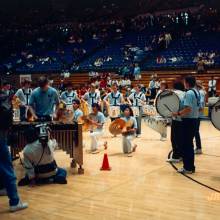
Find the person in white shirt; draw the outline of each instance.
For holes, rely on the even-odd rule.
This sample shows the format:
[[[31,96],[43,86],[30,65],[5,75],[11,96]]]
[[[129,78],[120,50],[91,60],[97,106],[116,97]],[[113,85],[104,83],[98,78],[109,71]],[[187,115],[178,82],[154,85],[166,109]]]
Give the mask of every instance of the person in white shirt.
[[[137,136],[141,134],[141,129],[142,113],[143,109],[142,108],[144,104],[145,106],[146,102],[146,97],[144,93],[142,92],[141,91],[142,88],[141,85],[137,85],[135,88],[135,92],[130,95],[127,99],[130,105],[131,105],[136,108],[138,108],[139,112],[139,114],[140,115],[136,116],[137,125],[137,129],[136,134]]]
[[[209,97],[212,97],[216,95],[216,88],[217,82],[214,78],[213,75],[210,81],[209,79],[208,86],[208,93]]]

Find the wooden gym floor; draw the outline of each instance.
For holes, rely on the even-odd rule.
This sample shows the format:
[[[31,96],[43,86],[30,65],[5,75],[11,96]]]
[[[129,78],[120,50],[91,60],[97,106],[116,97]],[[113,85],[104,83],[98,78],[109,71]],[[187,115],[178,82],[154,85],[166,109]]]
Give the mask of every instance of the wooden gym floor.
[[[220,213],[220,194],[213,191],[194,182],[179,174],[165,161],[170,150],[170,140],[163,142],[159,141],[159,134],[150,129],[143,124],[143,132],[142,137],[135,140],[139,147],[133,157],[129,158],[122,154],[121,137],[111,138],[107,131],[102,140],[107,140],[109,144],[108,154],[112,171],[99,171],[102,161],[104,152],[94,155],[84,153],[84,162],[85,174],[81,175],[73,174],[77,172],[69,169],[70,159],[63,151],[56,151],[56,158],[59,165],[67,168],[69,173],[67,185],[48,185],[33,187],[35,188],[26,187],[18,188],[22,199],[29,202],[29,209],[16,213],[8,213],[8,204],[7,197],[0,197],[0,220],[67,220],[74,219],[79,220],[83,219],[90,220],[119,220],[153,220],[164,219],[169,220],[173,219],[178,220],[193,219],[200,220],[215,220],[219,219]],[[196,167],[197,172],[191,176],[195,179],[214,188],[220,190],[220,132],[215,129],[210,122],[204,121],[201,125],[201,132],[204,154],[196,157]],[[19,178],[23,175],[22,169],[17,160],[15,164],[16,173]],[[85,139],[86,147],[88,150],[89,142],[86,136]]]

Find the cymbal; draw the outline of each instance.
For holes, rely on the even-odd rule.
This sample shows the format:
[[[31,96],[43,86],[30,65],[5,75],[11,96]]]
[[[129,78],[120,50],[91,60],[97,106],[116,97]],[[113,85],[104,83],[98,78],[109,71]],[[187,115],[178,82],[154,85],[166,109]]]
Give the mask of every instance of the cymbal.
[[[126,123],[122,118],[121,120],[120,118],[115,120],[110,124],[109,128],[109,132],[114,135],[116,135],[121,134],[123,129],[126,125]]]

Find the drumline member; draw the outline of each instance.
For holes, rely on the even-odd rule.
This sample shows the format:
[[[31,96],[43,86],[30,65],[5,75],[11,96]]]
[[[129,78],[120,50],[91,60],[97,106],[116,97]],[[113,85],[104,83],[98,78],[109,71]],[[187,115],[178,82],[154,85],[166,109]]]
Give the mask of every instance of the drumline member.
[[[176,163],[180,162],[182,160],[181,149],[182,135],[183,133],[182,120],[180,116],[175,116],[177,117],[172,117],[171,130],[171,138],[172,148],[173,154],[172,152],[172,157],[167,159],[167,162],[171,162]],[[180,110],[184,108],[183,103],[185,95],[185,93],[184,84],[180,81],[174,81],[173,86],[174,91],[177,96],[179,97],[180,103]]]
[[[111,107],[118,107],[119,109],[119,114],[120,114],[120,106],[124,103],[124,99],[122,94],[118,91],[118,85],[115,83],[113,83],[112,86],[112,92],[108,93],[106,97],[105,96],[104,100],[106,103],[106,104],[110,106],[110,111],[111,109],[111,108],[114,109]],[[117,116],[113,118],[114,117],[110,117],[111,121],[114,121],[115,119],[121,117],[119,116],[121,115],[117,115]]]
[[[139,116],[136,117],[137,125],[137,127],[136,136],[139,137],[137,136],[141,134],[141,130],[142,114],[142,110],[143,112],[142,106],[146,104],[146,97],[144,93],[142,92],[141,91],[141,87],[142,89],[141,85],[137,85],[135,88],[135,92],[130,95],[127,99],[130,105],[134,106],[132,107],[137,107],[139,111]]]
[[[45,147],[40,141],[38,135],[35,128],[31,127],[25,131],[27,142],[27,144],[24,149],[23,152],[24,159],[23,164],[25,171],[25,177],[19,181],[18,185],[21,186],[30,185],[34,185],[37,183],[50,183],[67,184],[66,178],[67,174],[66,170],[57,166],[54,156],[54,151],[57,146],[57,143],[55,139],[49,139]]]
[[[90,91],[85,93],[86,94],[82,97],[82,101],[86,101],[88,103],[90,111],[90,113],[92,109],[92,105],[96,103],[96,104],[100,104],[101,98],[100,99],[100,94],[96,92],[96,88],[95,84],[91,84],[90,89]]]
[[[161,80],[160,87],[160,88],[157,93],[155,99],[156,100],[159,94],[167,89],[168,89],[168,85],[166,81],[164,79],[162,82]]]
[[[35,89],[34,90],[31,95],[29,103],[30,109],[31,112],[34,118],[35,119],[45,121],[50,121],[52,120],[52,116],[56,117],[56,115],[59,105],[59,97],[57,91],[53,88],[49,86],[49,80],[45,77],[40,77],[39,82],[39,87]],[[56,107],[55,112],[54,109],[55,105]]]
[[[60,97],[61,100],[65,103],[66,103],[68,109],[73,110],[72,108],[73,106],[73,100],[78,98],[77,94],[74,90],[73,92],[73,87],[71,82],[70,82],[66,84],[66,91],[62,92],[61,96]]]
[[[18,89],[14,96],[18,98],[19,98],[19,101],[20,99],[22,105],[24,106],[28,106],[29,104],[30,97],[32,92],[32,89],[30,88],[31,86],[31,81],[27,80],[24,80],[22,83],[22,88]]]
[[[135,137],[135,134],[137,130],[137,123],[135,117],[133,117],[133,112],[130,106],[126,106],[123,112],[123,117],[120,118],[126,122],[130,122],[132,126],[128,130],[122,131],[122,145],[123,153],[128,155],[130,158],[132,155],[132,153],[136,151],[137,145],[135,144],[132,149],[132,141]]]
[[[184,137],[182,138],[181,145],[181,149],[183,160],[183,168],[179,169],[178,172],[180,173],[184,173],[191,174],[195,172],[194,157],[194,149],[193,140],[195,136],[197,127],[197,120],[198,122],[200,104],[199,95],[198,91],[195,88],[196,84],[196,80],[195,77],[191,76],[187,76],[184,81],[184,85],[187,90],[187,91],[184,98],[184,103],[183,101],[184,108],[178,112],[174,112],[173,115],[174,117],[179,116],[181,116],[182,120],[183,131]]]
[[[74,122],[78,122],[79,118],[82,116],[83,116],[83,112],[79,109],[80,104],[80,100],[76,99],[74,99],[73,102],[73,109],[74,113],[73,120]]]
[[[200,128],[200,124],[201,118],[203,114],[203,110],[205,106],[205,100],[206,92],[203,87],[202,84],[202,82],[198,80],[197,82],[196,80],[196,87],[199,93],[200,99],[200,111],[197,123],[197,127],[195,136],[196,144],[195,154],[202,154],[202,148],[200,134],[199,130]]]
[[[21,113],[20,116],[21,114],[21,119],[22,121],[26,119],[24,118],[27,118],[27,114],[29,102],[32,91],[31,87],[30,89],[31,83],[32,82],[28,80],[24,80],[24,82],[22,84],[22,88],[18,89],[14,96],[14,98],[18,98],[20,100],[21,104],[20,109]]]
[[[97,103],[93,103],[92,106],[92,113],[94,114],[92,120],[90,120],[91,124],[92,124],[90,132],[91,144],[91,152],[94,153],[99,153],[98,148],[98,147],[102,145],[99,143],[99,139],[103,134],[103,127],[105,122],[105,118],[103,113],[100,111],[100,107]],[[104,142],[104,147],[107,148],[107,142]],[[97,127],[98,128],[94,129],[93,125]]]

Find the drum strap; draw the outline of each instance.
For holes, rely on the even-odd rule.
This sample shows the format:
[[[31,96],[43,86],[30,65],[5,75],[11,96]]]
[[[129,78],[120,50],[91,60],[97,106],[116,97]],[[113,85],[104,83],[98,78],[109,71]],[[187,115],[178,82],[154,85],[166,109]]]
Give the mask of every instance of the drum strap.
[[[138,106],[138,101],[142,99],[141,98],[143,94],[144,93],[140,93],[138,96],[135,92],[134,94],[134,98],[136,103],[137,108]]]
[[[94,97],[91,92],[90,94],[89,92],[89,96],[92,100],[92,106],[94,103],[95,98],[96,100],[97,94],[96,92]]]
[[[119,99],[121,94],[120,95],[120,92],[118,96],[114,96],[114,95],[113,91],[111,94],[112,98],[114,101],[114,106],[117,106],[117,99]]]
[[[195,91],[194,89],[189,89],[192,91],[193,91],[195,96],[197,100],[197,106],[200,107],[200,94]]]
[[[28,100],[31,93],[31,89],[28,89],[28,90],[27,94],[23,88],[22,91],[24,95],[25,97],[26,95],[26,105],[30,104],[29,103],[29,100]]]

